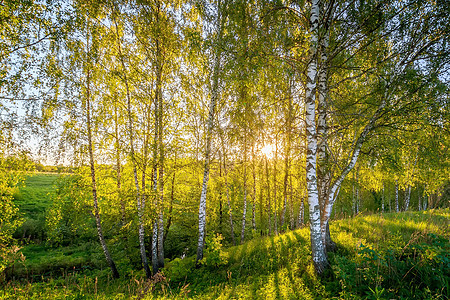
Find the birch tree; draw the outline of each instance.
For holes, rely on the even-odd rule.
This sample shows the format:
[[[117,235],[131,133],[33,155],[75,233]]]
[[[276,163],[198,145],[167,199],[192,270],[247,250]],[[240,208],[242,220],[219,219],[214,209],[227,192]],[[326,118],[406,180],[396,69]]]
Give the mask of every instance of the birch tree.
[[[205,240],[206,220],[206,200],[209,178],[213,130],[214,124],[215,109],[219,98],[219,86],[221,55],[221,43],[223,31],[224,18],[223,11],[223,3],[219,0],[216,7],[217,20],[214,20],[216,31],[216,36],[213,45],[213,57],[212,59],[213,67],[211,75],[211,89],[210,91],[211,95],[207,123],[205,156],[202,188],[199,205],[199,212],[198,214],[199,218],[198,227],[199,235],[198,240],[196,262],[199,263],[199,261],[203,259],[203,252]]]

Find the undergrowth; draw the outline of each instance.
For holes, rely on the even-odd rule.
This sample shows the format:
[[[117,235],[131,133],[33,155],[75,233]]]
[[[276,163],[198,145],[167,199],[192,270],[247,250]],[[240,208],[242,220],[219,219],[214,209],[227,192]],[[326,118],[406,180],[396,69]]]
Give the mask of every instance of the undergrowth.
[[[305,228],[271,237],[258,237],[239,246],[224,248],[220,235],[212,234],[208,237],[204,261],[196,268],[195,257],[177,258],[167,263],[161,274],[149,281],[144,280],[144,273],[125,269],[125,263],[119,266],[122,276],[119,280],[112,280],[106,266],[102,269],[81,269],[64,267],[60,275],[25,282],[9,281],[0,290],[0,299],[214,299],[447,299],[449,291],[450,267],[450,248],[448,223],[450,218],[450,210],[433,211],[361,216],[337,221],[331,224],[331,233],[338,247],[336,252],[329,255],[331,267],[327,274],[320,278],[316,276],[312,267],[309,246],[309,230]],[[27,266],[29,271],[38,265],[36,260]]]

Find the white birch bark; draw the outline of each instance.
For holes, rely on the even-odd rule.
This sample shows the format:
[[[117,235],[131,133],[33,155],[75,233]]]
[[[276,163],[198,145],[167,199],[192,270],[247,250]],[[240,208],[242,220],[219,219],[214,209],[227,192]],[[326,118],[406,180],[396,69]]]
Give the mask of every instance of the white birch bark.
[[[395,187],[395,203],[396,211],[398,214],[399,210],[399,196],[398,187],[398,183],[396,180]]]
[[[243,244],[245,236],[246,217],[247,205],[247,194],[246,187],[244,184],[243,198],[244,196],[243,212],[242,223],[241,236],[240,243]]]
[[[411,184],[408,184],[407,191],[405,195],[405,211],[407,211],[409,209],[411,193]],[[411,177],[414,176],[414,173],[416,165],[418,160],[419,154],[419,149],[418,147],[416,157],[414,162],[413,169],[411,173]],[[409,181],[413,178],[409,178],[409,180],[407,181]]]
[[[256,220],[255,216],[256,212],[256,173],[255,166],[256,160],[254,152],[254,143],[252,146],[252,169],[253,183],[252,202],[252,227],[255,232],[256,230]]]
[[[278,218],[277,213],[278,209],[277,196],[277,168],[278,148],[278,137],[276,134],[275,145],[275,151],[274,164],[273,181],[274,201],[274,231],[275,235],[278,235]]]
[[[319,12],[319,0],[312,0],[311,6],[310,25],[310,39],[309,60],[307,70],[307,79],[305,101],[307,150],[306,157],[306,179],[308,196],[310,224],[310,230],[312,257],[313,263],[316,271],[319,275],[324,271],[328,264],[325,250],[325,246],[322,238],[321,229],[321,213],[318,194],[316,173],[317,167],[316,159],[317,149],[317,142],[315,118],[315,113],[316,103],[315,99],[317,72],[317,58],[318,36]]]
[[[245,234],[246,219],[247,207],[247,139],[246,134],[245,132],[244,143],[244,161],[243,188],[243,215],[242,220],[241,237],[240,241],[241,245],[244,242]],[[247,130],[246,127],[245,130]]]
[[[236,244],[234,229],[233,218],[232,209],[230,197],[229,188],[227,180],[227,175],[225,163],[225,159],[224,161],[225,178],[226,194],[228,207],[228,211],[230,223],[230,230],[231,234],[232,242],[235,247]]]
[[[299,210],[298,221],[298,225],[299,227],[303,227],[304,223],[304,200],[302,196],[300,207]]]
[[[423,202],[423,210],[427,210],[428,202],[428,196],[427,193],[424,197]]]
[[[94,212],[94,216],[96,221],[96,225],[99,241],[102,247],[103,252],[112,272],[113,278],[119,278],[119,274],[117,270],[116,266],[110,254],[105,241],[103,234],[101,223],[101,218],[99,214],[97,191],[96,176],[95,169],[94,154],[92,138],[91,113],[90,96],[90,71],[88,68],[87,72],[86,87],[86,114],[87,124],[88,146],[91,176],[92,190]],[[89,49],[89,46],[86,47]]]
[[[138,230],[139,234],[139,241],[141,258],[142,262],[147,278],[151,278],[151,273],[148,264],[145,247],[145,237],[143,214],[145,207],[145,201],[140,192],[140,187],[139,187],[136,163],[134,145],[134,135],[133,120],[131,104],[131,97],[128,82],[126,71],[126,68],[122,51],[121,39],[119,33],[118,24],[114,18],[116,33],[117,46],[120,62],[122,67],[123,75],[123,81],[125,85],[126,90],[127,104],[128,126],[129,135],[130,151],[130,156],[133,168],[134,181],[136,190],[136,195],[138,212],[139,228]]]
[[[328,199],[329,186],[331,174],[328,169],[327,148],[327,137],[328,133],[327,122],[327,112],[328,108],[327,101],[328,87],[327,50],[329,42],[329,35],[326,31],[320,42],[320,66],[318,74],[318,106],[317,129],[318,140],[317,159],[318,168],[317,169],[317,178],[319,198],[319,202],[322,210],[321,217],[321,224],[322,238],[326,244],[327,236],[328,236],[331,243],[331,238],[327,232],[329,230],[328,221],[323,211],[326,206]],[[334,245],[330,245],[330,249],[334,249]]]
[[[266,156],[265,159],[265,163],[266,175],[267,193],[267,206],[268,220],[268,224],[269,234],[270,236],[272,232],[271,215],[271,201],[270,184],[269,171],[268,164],[268,160]]]
[[[158,223],[157,221],[158,229],[158,242],[157,246],[158,252],[158,267],[163,269],[164,265],[164,218],[163,214],[164,208],[164,156],[163,131],[163,101],[162,90],[161,86],[162,82],[161,78],[162,74],[162,70],[160,58],[159,57],[157,64],[158,66],[156,87],[157,89],[157,96],[155,100],[159,102],[158,117],[158,139],[159,161],[158,165],[159,189],[159,195],[158,193],[159,201],[157,206],[158,216]],[[157,51],[159,54],[159,43],[157,40]]]
[[[406,212],[409,208],[411,193],[411,185],[408,185],[405,195],[405,210]]]
[[[158,202],[159,202],[157,184],[158,186],[158,165],[157,161],[158,149],[158,129],[157,131],[158,125],[158,109],[159,105],[158,101],[154,101],[154,107],[155,125],[153,145],[153,176],[152,180],[153,198],[153,204],[157,214],[157,208],[159,207]],[[159,271],[158,256],[158,222],[157,217],[154,217],[152,224],[152,269],[154,275]]]
[[[212,84],[211,97],[208,118],[207,122],[206,143],[205,155],[204,170],[202,188],[199,206],[199,232],[196,262],[198,263],[203,257],[203,252],[205,239],[206,217],[206,200],[209,177],[210,159],[212,144],[212,134],[214,123],[215,108],[219,95],[219,78],[221,54],[220,46],[223,27],[221,13],[220,1],[218,7],[218,18],[217,22],[218,32],[218,39],[216,43],[214,51],[215,51],[214,64],[212,78]]]

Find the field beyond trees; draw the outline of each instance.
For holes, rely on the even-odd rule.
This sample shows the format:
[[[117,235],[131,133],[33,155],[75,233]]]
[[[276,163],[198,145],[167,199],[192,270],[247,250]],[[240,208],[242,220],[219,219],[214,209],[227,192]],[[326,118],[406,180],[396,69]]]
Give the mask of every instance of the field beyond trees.
[[[393,298],[416,299],[447,299],[449,291],[450,269],[450,233],[449,228],[450,212],[448,208],[415,212],[372,214],[361,214],[353,218],[340,219],[331,223],[331,234],[337,245],[337,251],[330,254],[330,269],[321,278],[317,276],[311,263],[310,236],[308,227],[269,237],[255,237],[240,246],[226,246],[222,234],[210,233],[207,238],[205,256],[199,268],[195,266],[195,256],[178,257],[167,261],[165,268],[156,276],[148,280],[139,264],[131,268],[124,250],[117,252],[118,246],[109,241],[113,257],[117,258],[117,267],[123,275],[120,279],[112,279],[94,231],[89,240],[75,240],[66,245],[57,245],[41,240],[49,226],[41,223],[51,209],[57,175],[45,175],[39,174],[27,178],[24,187],[16,194],[17,204],[24,213],[25,222],[17,231],[23,244],[22,253],[26,257],[8,268],[0,293],[0,299],[200,299],[313,299],[328,298],[351,299],[389,299]],[[38,226],[30,226],[31,221]]]

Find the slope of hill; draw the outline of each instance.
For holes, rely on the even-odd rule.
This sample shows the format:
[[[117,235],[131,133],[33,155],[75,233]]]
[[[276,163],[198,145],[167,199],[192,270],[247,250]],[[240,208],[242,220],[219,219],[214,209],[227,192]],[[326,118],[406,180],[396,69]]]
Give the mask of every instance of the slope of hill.
[[[205,261],[196,269],[193,257],[179,258],[167,263],[163,273],[149,281],[143,280],[143,273],[128,272],[121,279],[114,281],[110,278],[108,269],[77,271],[68,268],[61,273],[65,276],[44,279],[40,282],[8,283],[0,293],[0,299],[187,299],[392,299],[447,299],[449,290],[450,268],[450,254],[449,229],[450,209],[419,212],[410,212],[395,214],[360,215],[355,218],[335,221],[331,226],[332,235],[338,246],[337,252],[330,254],[330,271],[322,279],[316,276],[312,268],[309,246],[309,230],[305,228],[271,237],[256,238],[237,247],[222,248],[220,235],[209,235]]]

